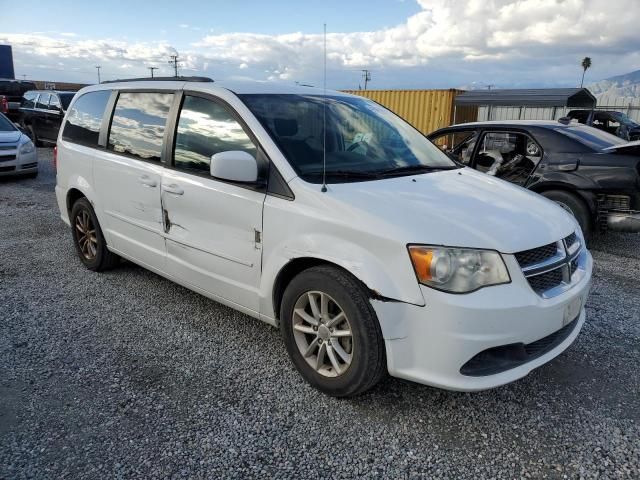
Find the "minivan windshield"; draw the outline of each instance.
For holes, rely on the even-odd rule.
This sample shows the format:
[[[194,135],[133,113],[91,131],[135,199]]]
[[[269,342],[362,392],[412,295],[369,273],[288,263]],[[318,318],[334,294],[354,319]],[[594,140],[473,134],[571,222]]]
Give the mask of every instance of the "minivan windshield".
[[[239,96],[259,120],[280,148],[296,172],[305,180],[312,183],[322,183],[323,159],[326,163],[327,179],[332,182],[349,182],[420,173],[459,167],[418,131],[398,116],[376,103],[364,98],[347,96],[330,96],[287,94],[248,94]]]
[[[557,127],[556,130],[560,133],[573,139],[585,145],[593,150],[598,151],[618,144],[626,143],[626,140],[599,129],[581,125],[571,125],[569,126]]]

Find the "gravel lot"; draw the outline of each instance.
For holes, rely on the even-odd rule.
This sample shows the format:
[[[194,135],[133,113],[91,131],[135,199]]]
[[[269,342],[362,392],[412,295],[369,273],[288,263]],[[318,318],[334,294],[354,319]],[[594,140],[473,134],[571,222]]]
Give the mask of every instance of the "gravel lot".
[[[470,394],[448,392],[389,378],[370,393],[353,400],[337,400],[321,395],[304,383],[291,365],[276,330],[128,263],[109,273],[97,274],[85,270],[75,255],[68,230],[59,218],[53,191],[55,182],[50,149],[40,149],[41,174],[34,180],[0,180],[0,478],[208,478],[212,477],[315,478],[389,477],[504,478],[640,478],[640,281],[640,235],[611,235],[592,244],[596,267],[586,326],[574,345],[556,360],[514,384],[486,392]]]

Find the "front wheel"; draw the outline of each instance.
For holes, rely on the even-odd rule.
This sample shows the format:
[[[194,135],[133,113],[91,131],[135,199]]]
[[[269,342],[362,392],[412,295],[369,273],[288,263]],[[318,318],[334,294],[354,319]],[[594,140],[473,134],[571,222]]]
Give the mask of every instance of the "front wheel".
[[[296,276],[286,288],[281,305],[280,322],[281,332],[290,358],[305,380],[324,393],[338,397],[355,396],[373,387],[386,373],[386,362],[384,344],[378,320],[362,285],[345,271],[329,266],[319,266],[304,271]]]
[[[550,190],[548,191],[542,192],[542,195],[555,202],[561,207],[574,216],[579,224],[586,239],[590,238],[592,231],[591,219],[589,211],[583,200],[572,193],[560,190]]]
[[[85,198],[80,198],[74,204],[71,210],[70,216],[72,231],[72,235],[77,253],[81,261],[89,270],[96,271],[102,271],[110,269],[116,266],[119,261],[119,257],[108,250],[106,242],[94,211],[89,201]]]

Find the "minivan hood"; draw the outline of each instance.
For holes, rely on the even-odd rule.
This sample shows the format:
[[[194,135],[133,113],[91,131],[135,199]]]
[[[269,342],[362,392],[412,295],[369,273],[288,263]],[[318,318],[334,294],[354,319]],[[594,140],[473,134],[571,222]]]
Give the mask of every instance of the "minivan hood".
[[[568,236],[577,228],[577,223],[573,217],[550,200],[525,189],[468,168],[372,181],[329,185],[329,194],[322,194],[318,185],[318,195],[326,195],[323,204],[337,212],[344,212],[339,216],[355,228],[374,228],[382,234],[392,236],[402,243],[418,243],[499,250],[503,253],[512,253],[544,245]]]
[[[13,143],[17,142],[20,138],[22,134],[20,131],[16,130],[14,131],[0,131],[0,143]]]

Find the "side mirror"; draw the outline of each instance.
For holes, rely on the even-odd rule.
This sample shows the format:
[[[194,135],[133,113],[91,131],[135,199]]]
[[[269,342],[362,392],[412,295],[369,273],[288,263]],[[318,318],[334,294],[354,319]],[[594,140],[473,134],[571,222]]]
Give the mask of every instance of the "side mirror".
[[[244,151],[226,151],[215,154],[211,157],[210,172],[211,176],[217,178],[231,181],[249,183],[256,182],[258,177],[258,171],[257,160],[251,155]]]

